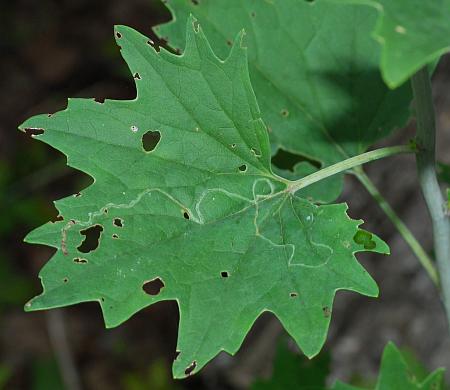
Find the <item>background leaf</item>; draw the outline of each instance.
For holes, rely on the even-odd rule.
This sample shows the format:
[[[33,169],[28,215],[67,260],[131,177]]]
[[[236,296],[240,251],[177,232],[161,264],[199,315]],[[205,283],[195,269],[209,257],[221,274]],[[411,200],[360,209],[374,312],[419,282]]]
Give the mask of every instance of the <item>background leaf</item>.
[[[253,384],[252,390],[279,389],[307,389],[324,390],[330,387],[326,387],[326,380],[329,373],[329,357],[324,353],[308,362],[287,347],[286,340],[282,340],[278,346],[273,373],[270,379],[265,381],[259,380]],[[411,352],[401,351],[390,341],[384,349],[377,383],[374,390],[412,390],[416,389],[431,390],[444,390],[444,369],[439,369],[428,375],[425,368],[415,358]],[[374,386],[361,387],[337,381],[330,389],[335,390],[366,390]]]
[[[376,9],[324,0],[311,2],[294,0],[257,1],[223,0],[202,0],[196,1],[172,0],[166,3],[173,15],[174,21],[154,28],[156,33],[168,40],[169,45],[180,51],[184,44],[184,24],[190,13],[196,16],[204,28],[219,56],[225,58],[231,41],[235,34],[244,28],[246,33],[245,43],[248,47],[250,76],[265,122],[269,128],[273,154],[279,149],[304,156],[323,167],[364,152],[370,145],[388,135],[394,128],[403,126],[409,117],[409,104],[411,100],[410,85],[405,85],[395,90],[389,90],[383,81],[379,70],[380,46],[371,36],[377,17]],[[341,193],[342,182],[339,177],[332,177],[321,189],[319,200],[331,202]]]
[[[444,369],[439,369],[425,377],[422,366],[418,363],[411,360],[410,354],[405,355],[391,342],[386,345],[384,350],[381,362],[380,372],[375,390],[407,389],[410,390],[418,389],[429,390],[444,390]],[[332,389],[335,390],[360,389],[357,387],[350,387],[338,381]]]
[[[434,62],[442,55],[450,50],[450,0],[423,1],[419,0],[342,0],[346,3],[358,3],[371,6],[378,10],[380,17],[373,35],[382,47],[382,53],[380,66],[386,83],[392,88],[396,88],[403,83],[422,67]]]

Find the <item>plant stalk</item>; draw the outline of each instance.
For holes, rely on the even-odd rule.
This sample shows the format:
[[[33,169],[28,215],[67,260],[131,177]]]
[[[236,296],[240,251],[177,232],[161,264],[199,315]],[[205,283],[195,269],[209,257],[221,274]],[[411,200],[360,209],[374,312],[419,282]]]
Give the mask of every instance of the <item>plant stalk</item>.
[[[403,145],[401,146],[386,147],[367,152],[359,155],[342,161],[322,169],[314,173],[292,182],[288,185],[287,192],[295,193],[299,190],[317,182],[337,174],[375,160],[403,153],[411,153],[415,151],[410,145]]]
[[[431,259],[406,225],[400,218],[379,191],[370,179],[362,169],[359,167],[354,169],[354,173],[361,183],[375,200],[397,229],[418,259],[421,264],[424,268],[435,285],[439,288],[439,275]]]
[[[419,179],[422,190],[432,221],[434,245],[437,268],[438,268],[442,290],[442,296],[447,316],[448,322],[450,326],[450,220],[446,213],[446,205],[437,179],[435,150],[436,148],[436,136],[435,113],[432,96],[432,91],[430,77],[426,67],[416,73],[412,78],[412,85],[415,101],[417,125],[416,141],[418,150],[416,156],[417,166]]]

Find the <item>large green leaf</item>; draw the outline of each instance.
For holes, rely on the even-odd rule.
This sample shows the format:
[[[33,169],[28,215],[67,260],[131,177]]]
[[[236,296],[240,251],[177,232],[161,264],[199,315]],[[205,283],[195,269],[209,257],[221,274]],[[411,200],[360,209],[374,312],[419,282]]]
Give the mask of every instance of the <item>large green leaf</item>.
[[[450,0],[434,0],[430,1],[414,0],[337,0],[337,2],[356,3],[372,6],[380,13],[379,20],[374,31],[374,36],[382,47],[381,68],[384,79],[389,86],[394,88],[402,84],[417,71],[424,66],[435,61],[443,54],[450,51]]]
[[[58,251],[40,272],[44,292],[26,305],[27,310],[38,310],[89,301],[99,301],[107,327],[118,325],[143,308],[161,300],[177,300],[180,312],[178,356],[174,363],[174,377],[181,377],[197,371],[220,351],[236,352],[256,318],[265,310],[274,313],[308,357],[317,354],[325,341],[335,292],[340,289],[352,290],[372,297],[378,293],[376,284],[356,260],[354,254],[365,250],[387,253],[388,247],[376,237],[358,228],[362,221],[351,220],[346,213],[346,204],[316,206],[292,193],[288,181],[273,174],[270,167],[270,144],[248,77],[246,50],[238,38],[225,62],[215,56],[195,20],[188,21],[186,48],[182,57],[163,50],[156,52],[148,43],[148,39],[130,28],[117,27],[117,41],[136,81],[137,97],[130,101],[106,101],[102,103],[84,99],[70,100],[67,109],[52,115],[40,115],[25,122],[20,128],[40,129],[38,138],[68,155],[68,164],[92,176],[95,182],[80,194],[55,202],[63,220],[41,226],[27,237],[27,241],[53,246]],[[153,131],[153,145],[146,145],[146,135]]]
[[[439,369],[428,375],[423,375],[423,369],[415,362],[411,363],[407,361],[406,356],[392,343],[388,343],[384,350],[381,363],[380,371],[375,390],[391,390],[395,389],[408,390],[444,390],[444,369]],[[332,390],[364,390],[364,389],[347,385],[337,381]]]
[[[245,43],[248,47],[250,76],[265,121],[269,128],[273,151],[279,148],[310,158],[326,166],[363,152],[373,143],[389,134],[394,128],[404,125],[409,116],[410,86],[406,85],[396,90],[390,90],[383,81],[379,72],[380,50],[379,44],[370,36],[378,17],[375,8],[350,5],[324,0],[311,2],[295,0],[250,1],[234,0],[171,0],[166,2],[173,15],[173,21],[155,28],[157,34],[168,39],[169,45],[181,51],[185,40],[185,22],[191,12],[200,21],[219,56],[224,59],[227,54],[232,37],[243,28],[246,32]],[[342,183],[340,177],[334,177],[334,183],[326,185],[324,193],[327,201],[334,200],[341,190]]]

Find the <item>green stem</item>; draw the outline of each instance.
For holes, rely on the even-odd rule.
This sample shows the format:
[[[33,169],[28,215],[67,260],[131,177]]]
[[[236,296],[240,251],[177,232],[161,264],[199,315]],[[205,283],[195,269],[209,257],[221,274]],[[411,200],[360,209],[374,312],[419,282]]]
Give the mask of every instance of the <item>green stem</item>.
[[[446,205],[437,179],[436,170],[436,159],[435,155],[436,141],[435,115],[432,97],[432,91],[430,79],[427,68],[423,68],[412,77],[412,86],[414,94],[415,102],[417,125],[417,130],[416,139],[418,151],[416,157],[419,180],[421,185],[423,194],[431,217],[433,230],[435,255],[441,283],[443,299],[448,321],[450,326],[450,220],[445,211]]]
[[[439,286],[439,278],[438,273],[431,259],[409,229],[392,208],[388,202],[384,198],[370,179],[361,168],[355,168],[354,172],[356,176],[363,185],[372,196],[376,200],[380,207],[388,217],[397,229],[418,259],[429,275],[431,279],[436,286]]]
[[[406,146],[397,146],[381,148],[373,151],[367,152],[332,165],[318,171],[303,178],[292,182],[288,185],[287,192],[294,193],[303,188],[334,175],[348,170],[369,162],[401,153],[410,153],[414,152],[413,147],[404,145]]]

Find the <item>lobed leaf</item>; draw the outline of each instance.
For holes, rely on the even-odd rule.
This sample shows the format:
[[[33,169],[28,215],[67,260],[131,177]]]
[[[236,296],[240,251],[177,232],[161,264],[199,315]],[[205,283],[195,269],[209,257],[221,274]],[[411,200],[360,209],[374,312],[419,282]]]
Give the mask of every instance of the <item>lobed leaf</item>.
[[[26,310],[39,310],[92,301],[100,303],[107,328],[117,326],[138,311],[159,301],[176,300],[180,313],[178,352],[173,369],[174,376],[180,378],[196,372],[221,351],[235,353],[258,316],[266,310],[275,314],[306,355],[311,357],[318,353],[325,341],[336,290],[345,289],[376,297],[378,290],[375,282],[355,259],[355,253],[362,251],[388,252],[387,245],[375,236],[358,228],[362,221],[353,221],[346,215],[346,204],[317,206],[288,191],[289,181],[272,174],[270,163],[270,143],[248,76],[246,49],[241,46],[242,35],[238,35],[224,62],[216,57],[196,20],[191,18],[187,21],[186,46],[182,56],[175,55],[165,50],[155,51],[146,37],[127,27],[116,27],[117,42],[136,82],[137,98],[130,101],[107,100],[103,103],[85,99],[70,99],[67,109],[52,115],[42,115],[29,119],[20,128],[41,129],[36,138],[67,154],[69,165],[93,176],[94,184],[79,193],[56,202],[62,220],[46,224],[28,235],[26,241],[55,247],[56,253],[40,272],[44,292],[26,305]]]

